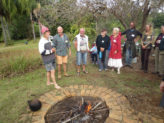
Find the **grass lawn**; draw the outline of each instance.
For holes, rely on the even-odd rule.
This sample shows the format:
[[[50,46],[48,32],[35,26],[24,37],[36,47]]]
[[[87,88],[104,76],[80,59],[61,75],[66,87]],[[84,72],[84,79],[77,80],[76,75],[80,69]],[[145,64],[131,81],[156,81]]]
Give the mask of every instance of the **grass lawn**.
[[[27,100],[38,97],[46,92],[50,91],[54,89],[53,85],[49,86],[46,86],[46,73],[44,68],[41,64],[40,56],[37,47],[37,43],[30,43],[26,45],[22,43],[21,44],[17,44],[13,46],[4,48],[0,48],[0,66],[7,66],[2,70],[0,67],[1,74],[5,74],[0,78],[0,123],[15,123],[22,122],[26,123],[31,121],[28,117],[23,120],[25,121],[20,121],[21,115],[24,115],[28,113],[27,107]],[[107,88],[111,88],[116,91],[125,95],[132,104],[132,108],[142,112],[156,114],[162,117],[164,113],[159,112],[157,105],[159,104],[159,100],[161,95],[159,88],[160,79],[154,75],[148,74],[127,69],[123,69],[121,74],[117,75],[115,72],[109,71],[98,72],[98,68],[93,64],[89,63],[87,68],[89,72],[87,75],[81,74],[79,78],[76,74],[75,61],[75,52],[73,48],[73,52],[72,55],[69,59],[68,70],[72,77],[65,78],[64,76],[61,80],[57,81],[59,85],[63,87],[68,85],[77,84],[89,84],[107,87]],[[10,73],[6,74],[2,72],[3,70],[8,71],[9,68]],[[24,58],[20,61],[20,57]],[[20,66],[23,62],[24,66]],[[18,58],[15,60],[14,58]]]

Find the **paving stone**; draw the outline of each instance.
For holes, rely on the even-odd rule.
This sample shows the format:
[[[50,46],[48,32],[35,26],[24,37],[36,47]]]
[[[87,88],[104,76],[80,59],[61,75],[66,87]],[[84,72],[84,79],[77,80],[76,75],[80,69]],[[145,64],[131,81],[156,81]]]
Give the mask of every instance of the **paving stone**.
[[[44,117],[47,112],[51,107],[52,106],[59,101],[62,100],[67,97],[72,96],[90,96],[99,97],[106,101],[107,106],[110,108],[110,112],[109,117],[105,123],[137,123],[141,122],[137,119],[142,118],[144,122],[152,123],[150,121],[153,123],[164,123],[164,121],[161,119],[155,118],[152,116],[140,113],[137,115],[134,110],[134,109],[131,108],[128,100],[122,95],[116,92],[111,89],[90,85],[71,85],[71,86],[60,89],[61,90],[56,90],[56,89],[50,92],[46,93],[39,98],[39,99],[42,103],[42,108],[37,112],[33,113],[32,118],[32,123],[44,123]]]

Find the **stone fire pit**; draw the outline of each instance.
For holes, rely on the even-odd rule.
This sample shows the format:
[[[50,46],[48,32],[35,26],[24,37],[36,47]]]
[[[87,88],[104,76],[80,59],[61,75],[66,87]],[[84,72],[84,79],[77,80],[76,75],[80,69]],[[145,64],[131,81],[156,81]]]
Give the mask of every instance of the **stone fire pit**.
[[[93,122],[92,123],[140,123],[140,119],[143,115],[146,121],[150,121],[154,122],[163,123],[162,119],[161,121],[153,117],[150,117],[145,114],[140,114],[140,116],[135,114],[134,115],[134,111],[130,106],[128,100],[122,95],[110,89],[104,88],[105,87],[100,87],[88,85],[73,85],[68,87],[67,87],[60,89],[62,90],[57,90],[51,91],[42,95],[39,99],[42,103],[42,107],[39,111],[32,113],[31,114],[32,119],[32,123],[58,123],[62,122],[67,123],[78,123],[78,121],[86,118],[89,121],[83,123],[91,123],[92,120]],[[86,108],[84,108],[81,112],[82,103],[83,105],[85,101],[88,104],[86,105],[91,104],[91,108],[89,112],[86,113]],[[99,113],[95,112],[101,109],[101,108],[105,110],[103,111],[99,111],[102,113]],[[92,110],[96,105],[98,105],[96,109]],[[95,121],[94,121],[93,118],[94,117],[98,118]],[[100,105],[97,104],[101,102],[103,103]],[[68,121],[70,120],[69,119],[73,118],[73,120]],[[101,122],[97,122],[98,119]],[[64,105],[67,103],[69,105]],[[63,113],[62,115],[59,113]],[[59,115],[57,116],[54,115]],[[53,120],[58,120],[56,121]],[[75,122],[72,121],[77,121]]]

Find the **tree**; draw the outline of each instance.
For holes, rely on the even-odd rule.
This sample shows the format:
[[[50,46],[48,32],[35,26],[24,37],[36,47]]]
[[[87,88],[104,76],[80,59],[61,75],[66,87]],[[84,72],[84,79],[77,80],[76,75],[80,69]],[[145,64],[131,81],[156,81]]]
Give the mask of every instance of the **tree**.
[[[133,21],[139,25],[140,25],[140,31],[143,31],[145,25],[147,21],[149,15],[152,10],[155,9],[160,8],[164,2],[163,0],[110,0],[112,1],[108,2],[109,10],[120,22],[124,27],[126,29],[128,28],[130,21]]]
[[[8,27],[8,22],[11,22],[12,18],[16,16],[17,15],[21,14],[25,14],[26,12],[26,14],[30,12],[32,7],[36,4],[33,4],[37,1],[33,0],[0,0],[0,14],[1,24],[3,32],[3,36],[5,44],[6,45],[7,45],[9,40],[11,39],[10,36],[9,30]]]
[[[164,14],[163,13],[160,13],[156,14],[156,15],[153,19],[154,27],[156,28],[160,28],[163,24],[164,26]]]

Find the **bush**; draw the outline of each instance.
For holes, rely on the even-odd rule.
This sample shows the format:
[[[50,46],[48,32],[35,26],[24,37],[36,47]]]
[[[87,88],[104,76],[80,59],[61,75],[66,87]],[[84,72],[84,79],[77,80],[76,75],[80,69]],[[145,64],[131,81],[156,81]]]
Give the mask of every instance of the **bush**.
[[[38,50],[34,49],[28,49],[26,50],[20,49],[16,50],[13,50],[12,52],[12,50],[5,52],[1,55],[0,56],[1,56],[0,65],[1,66],[0,69],[0,77],[2,77],[13,76],[17,74],[21,74],[31,70],[34,69],[38,68],[42,63],[40,56],[38,52]]]

